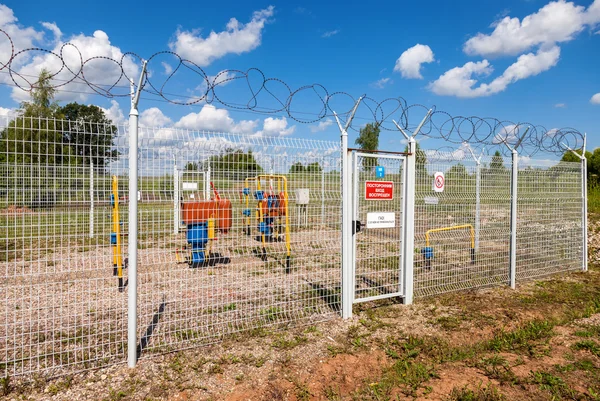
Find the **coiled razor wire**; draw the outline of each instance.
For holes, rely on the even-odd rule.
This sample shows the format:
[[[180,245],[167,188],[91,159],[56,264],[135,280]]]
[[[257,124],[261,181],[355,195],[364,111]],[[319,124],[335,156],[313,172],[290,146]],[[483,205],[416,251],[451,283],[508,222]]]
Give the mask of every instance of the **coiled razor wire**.
[[[170,51],[153,53],[147,60],[148,71],[156,71],[161,68],[161,60],[168,58],[175,65],[165,78],[157,79],[158,74],[146,74],[141,91],[159,97],[170,103],[179,105],[210,104],[216,103],[230,109],[251,111],[264,114],[284,115],[299,123],[312,124],[333,118],[334,110],[342,120],[347,118],[358,98],[346,92],[330,92],[322,84],[312,84],[293,89],[283,80],[266,76],[260,69],[252,68],[245,71],[237,70],[225,70],[212,77],[200,66]],[[418,136],[447,141],[449,149],[456,149],[456,145],[469,147],[487,153],[497,150],[507,154],[509,149],[503,145],[518,146],[519,154],[531,156],[539,152],[561,155],[569,148],[580,149],[583,143],[583,134],[574,128],[551,129],[526,122],[502,121],[492,117],[453,116],[443,111],[417,104],[409,105],[403,97],[390,98],[379,101],[364,95],[356,115],[371,121],[384,131],[398,131],[395,122],[411,134],[428,110],[432,111]],[[59,63],[59,67],[50,72],[52,87],[58,91],[72,83],[88,86],[96,94],[109,98],[131,96],[135,89],[133,71],[137,72],[144,59],[135,53],[126,52],[118,60],[101,55],[84,59],[80,50],[72,43],[64,43],[57,52],[37,47],[16,51],[11,37],[6,31],[0,30],[0,49],[4,50],[1,54],[10,56],[0,56],[0,72],[8,73],[15,86],[29,93],[37,87],[37,77],[18,72],[20,65],[38,54],[53,56]],[[112,82],[104,85],[91,81],[86,77],[101,69],[105,71],[114,71]],[[350,129],[358,131],[361,125],[355,120]],[[185,86],[180,88],[181,76],[186,76]],[[311,109],[301,111],[308,103]],[[8,41],[2,40],[3,35]]]

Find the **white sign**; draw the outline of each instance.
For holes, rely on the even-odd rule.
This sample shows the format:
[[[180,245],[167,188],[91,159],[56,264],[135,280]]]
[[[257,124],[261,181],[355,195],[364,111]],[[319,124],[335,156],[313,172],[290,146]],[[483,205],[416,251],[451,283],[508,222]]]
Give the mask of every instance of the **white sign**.
[[[426,204],[433,205],[437,205],[439,202],[439,198],[435,197],[424,197],[424,203]]]
[[[435,192],[443,192],[444,190],[445,184],[445,180],[444,173],[442,172],[437,172],[434,174],[434,178],[433,189]]]
[[[182,185],[183,190],[197,190],[198,188],[198,183],[196,182],[183,182]]]
[[[395,228],[395,212],[374,212],[372,213],[367,213],[367,217],[366,228]]]

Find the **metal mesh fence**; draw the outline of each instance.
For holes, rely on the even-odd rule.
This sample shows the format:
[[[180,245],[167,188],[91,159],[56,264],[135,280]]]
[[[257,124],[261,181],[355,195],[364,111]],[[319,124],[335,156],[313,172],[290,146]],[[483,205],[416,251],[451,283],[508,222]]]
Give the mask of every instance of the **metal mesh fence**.
[[[403,294],[403,267],[404,197],[404,158],[400,156],[384,155],[369,155],[356,153],[354,165],[354,220],[361,222],[362,228],[354,237],[354,262],[355,302],[363,302]],[[379,175],[376,169],[381,169]]]
[[[126,350],[126,295],[118,292],[113,272],[112,252],[110,243],[111,221],[111,175],[124,175],[119,165],[126,156],[125,151],[113,145],[113,140],[126,133],[111,126],[32,118],[9,119],[3,116],[0,121],[2,139],[0,145],[0,295],[2,300],[0,326],[0,376],[29,374],[40,372],[50,375],[65,371],[56,368],[83,369],[124,359]],[[76,142],[71,142],[74,136],[79,136]]]
[[[510,223],[510,162],[499,156],[481,158],[479,164],[469,155],[462,151],[452,152],[441,152],[419,151],[417,155],[415,201],[415,247],[414,284],[416,297],[432,295],[446,292],[508,283]],[[434,190],[434,175],[438,172],[444,173],[445,182],[442,193]]]
[[[276,137],[248,136],[167,129],[139,129],[138,260],[137,348],[144,355],[214,342],[231,333],[265,326],[315,322],[338,315],[341,307],[341,231],[342,209],[340,150],[339,143]],[[0,376],[65,373],[124,361],[127,353],[128,137],[126,128],[78,121],[4,117],[0,119],[0,295]],[[421,297],[452,291],[508,284],[510,242],[511,162],[500,155],[475,159],[462,150],[453,152],[419,151],[416,156],[414,296]],[[522,157],[518,173],[517,281],[583,267],[582,180],[581,164],[534,161]],[[405,191],[405,157],[363,156],[355,158],[354,183],[354,219],[368,225],[369,213],[394,213],[394,228],[365,229],[355,237],[354,298],[356,302],[402,292]],[[362,198],[365,181],[393,181],[393,200],[372,203]],[[444,173],[443,192],[434,189],[436,173]],[[386,168],[385,178],[378,178],[374,165]]]
[[[138,318],[140,347],[151,352],[161,352],[214,341],[226,334],[254,328],[293,322],[310,322],[331,318],[339,310],[341,237],[340,154],[339,143],[221,134],[164,129],[158,134],[142,130],[140,134],[143,150],[140,161],[140,181],[149,184],[140,192],[154,201],[140,203]],[[182,172],[180,187],[191,188],[178,194],[182,221],[174,222],[173,198],[167,199],[156,188],[172,182],[175,168]],[[197,183],[209,170],[211,187],[209,200]],[[174,225],[183,227],[176,235]]]
[[[582,269],[583,253],[582,204],[583,200],[581,163],[576,163],[533,160],[520,161],[518,183],[517,272],[517,280],[537,278],[560,272]]]

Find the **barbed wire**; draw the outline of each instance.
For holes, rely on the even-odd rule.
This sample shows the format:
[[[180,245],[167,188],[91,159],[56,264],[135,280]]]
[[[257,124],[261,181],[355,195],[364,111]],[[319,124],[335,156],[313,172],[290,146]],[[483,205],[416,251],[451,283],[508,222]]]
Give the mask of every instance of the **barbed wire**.
[[[275,115],[284,115],[301,124],[333,123],[334,110],[343,121],[347,119],[359,97],[342,91],[331,92],[321,84],[310,84],[294,89],[281,79],[267,76],[261,69],[253,68],[244,71],[234,69],[224,70],[211,77],[202,67],[172,51],[163,51],[152,54],[146,61],[149,72],[165,66],[161,60],[169,58],[170,62],[164,78],[158,78],[159,74],[146,74],[140,90],[175,105],[219,104],[229,109]],[[477,152],[489,154],[497,150],[506,155],[511,152],[505,144],[518,147],[519,154],[531,156],[539,152],[561,155],[569,148],[578,149],[583,146],[584,134],[573,128],[548,129],[544,126],[523,122],[504,121],[491,117],[453,116],[444,111],[418,104],[409,105],[403,97],[379,100],[363,95],[357,114],[361,118],[348,128],[357,132],[362,126],[361,121],[370,121],[383,131],[398,132],[397,124],[408,133],[412,134],[423,118],[431,110],[419,133],[418,139],[439,139],[447,143],[443,147],[469,146]],[[58,64],[57,68],[49,73],[54,90],[64,90],[71,84],[88,86],[95,94],[108,98],[130,97],[136,89],[134,85],[144,59],[136,53],[126,52],[118,59],[105,56],[96,56],[85,59],[78,47],[71,43],[64,43],[57,53],[51,50],[35,47],[17,51],[9,34],[0,28],[0,38],[5,37],[8,41],[0,41],[1,54],[11,54],[8,58],[0,59],[0,72],[7,72],[15,86],[27,92],[33,91],[37,84],[37,77],[18,70],[37,54],[53,57]],[[112,72],[110,83],[93,82],[88,77],[99,71]],[[177,93],[178,75],[190,75],[183,86],[184,93]]]

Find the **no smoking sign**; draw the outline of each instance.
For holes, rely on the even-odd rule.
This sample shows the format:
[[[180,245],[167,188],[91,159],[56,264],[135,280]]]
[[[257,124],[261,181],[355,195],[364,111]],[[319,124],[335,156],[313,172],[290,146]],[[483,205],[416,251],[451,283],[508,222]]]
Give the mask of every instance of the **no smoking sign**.
[[[442,192],[444,191],[445,183],[445,177],[443,172],[437,172],[434,174],[434,178],[433,189],[436,192]]]

